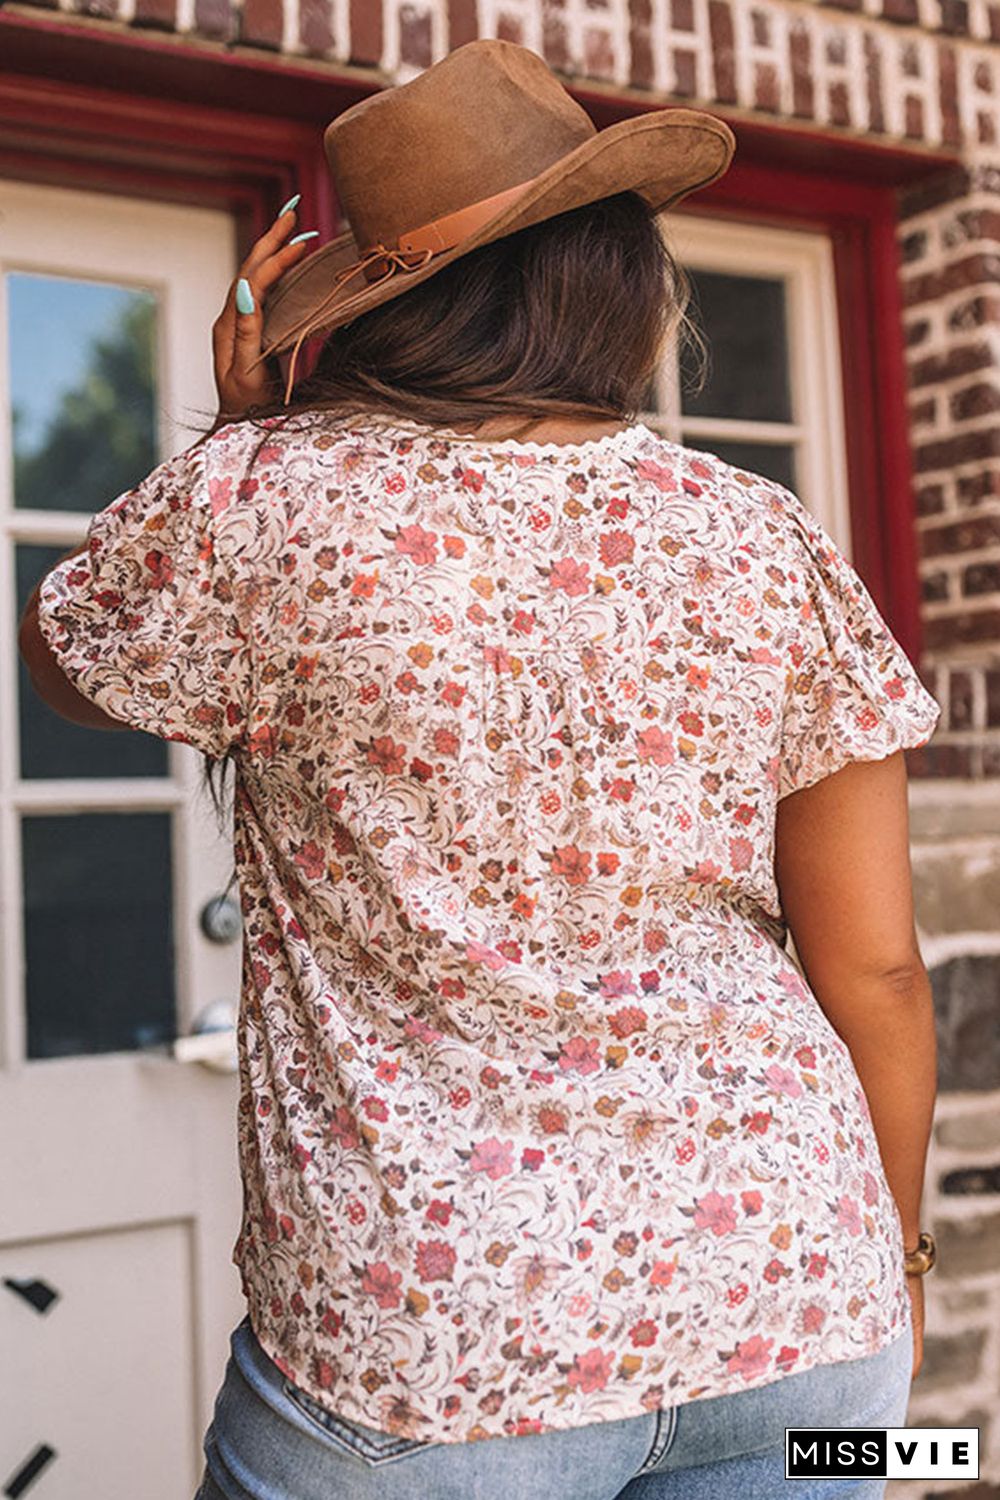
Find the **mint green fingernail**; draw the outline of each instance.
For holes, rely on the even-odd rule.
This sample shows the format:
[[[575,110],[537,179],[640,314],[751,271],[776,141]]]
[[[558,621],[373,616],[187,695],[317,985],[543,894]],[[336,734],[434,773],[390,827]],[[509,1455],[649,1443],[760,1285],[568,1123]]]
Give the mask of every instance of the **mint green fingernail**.
[[[301,193],[296,193],[279,209],[277,217],[279,218],[287,212],[294,208],[299,202],[301,197]]]
[[[243,314],[253,313],[255,306],[253,295],[249,283],[245,277],[238,278],[236,293],[236,306],[238,311]]]
[[[308,239],[318,235],[319,231],[314,230],[299,234],[291,238],[288,242],[289,246]]]

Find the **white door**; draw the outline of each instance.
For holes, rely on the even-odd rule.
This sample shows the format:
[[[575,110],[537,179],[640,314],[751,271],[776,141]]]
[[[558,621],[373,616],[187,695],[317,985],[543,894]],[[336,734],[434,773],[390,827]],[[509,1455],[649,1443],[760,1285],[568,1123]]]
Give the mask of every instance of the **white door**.
[[[17,621],[38,576],[84,536],[88,517],[194,439],[215,413],[209,334],[236,264],[234,225],[226,213],[0,179],[0,924],[0,1493],[42,1500],[191,1500],[201,1472],[201,1440],[224,1367],[228,1334],[245,1310],[231,1252],[239,1226],[240,1195],[234,1135],[238,1085],[230,1039],[216,1063],[181,1060],[172,1044],[220,1017],[232,1021],[238,1001],[241,938],[238,891],[231,883],[232,850],[200,781],[201,758],[192,748],[139,733],[105,733],[64,721],[35,695],[17,652]]]
[[[850,558],[851,546],[836,293],[831,243],[825,234],[746,224],[687,212],[665,216],[666,240],[693,284],[689,315],[699,326],[708,346],[708,374],[702,389],[696,389],[694,355],[678,360],[676,348],[668,348],[660,372],[647,393],[644,420],[671,440],[714,453],[728,463],[763,474],[792,489]]]

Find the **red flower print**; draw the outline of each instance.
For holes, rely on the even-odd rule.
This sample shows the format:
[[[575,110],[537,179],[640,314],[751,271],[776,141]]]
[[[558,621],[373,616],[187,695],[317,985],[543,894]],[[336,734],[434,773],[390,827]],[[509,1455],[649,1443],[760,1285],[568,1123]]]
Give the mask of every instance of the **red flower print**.
[[[470,489],[477,494],[482,490],[485,477],[483,473],[470,469],[461,470],[460,482],[463,487]]]
[[[560,1068],[566,1072],[575,1071],[581,1074],[588,1074],[600,1069],[600,1041],[596,1038],[586,1039],[581,1036],[573,1036],[561,1046],[558,1060]]]
[[[494,1181],[513,1171],[512,1153],[513,1149],[513,1141],[500,1142],[496,1137],[490,1137],[474,1146],[469,1163],[470,1169],[474,1171],[482,1171]]]
[[[614,567],[620,564],[631,562],[634,556],[635,548],[635,542],[633,536],[625,531],[620,530],[606,533],[602,536],[600,544],[600,553],[601,559],[605,566]]]
[[[568,1124],[567,1114],[558,1104],[548,1103],[540,1106],[537,1112],[538,1128],[545,1134],[555,1134],[567,1132]]]
[[[448,1225],[454,1206],[449,1202],[439,1199],[432,1199],[428,1205],[425,1216],[428,1221],[445,1227]]]
[[[844,1228],[853,1236],[863,1233],[863,1226],[857,1202],[848,1195],[843,1195],[837,1202],[837,1220],[838,1226]]]
[[[803,1309],[801,1317],[802,1331],[807,1334],[820,1332],[826,1320],[826,1311],[817,1304],[811,1304]]]
[[[460,743],[458,736],[452,731],[444,728],[439,728],[433,733],[432,742],[435,752],[440,755],[453,757],[457,755]]]
[[[386,776],[403,774],[406,762],[406,748],[404,744],[394,742],[389,734],[378,738],[370,744],[367,755],[368,763],[379,767]]]
[[[583,1355],[577,1355],[567,1377],[567,1382],[572,1386],[579,1386],[582,1392],[587,1393],[605,1388],[614,1366],[614,1356],[613,1352],[603,1353],[598,1349],[592,1349]]]
[[[828,1258],[826,1254],[813,1252],[809,1256],[806,1271],[806,1277],[821,1279],[825,1276],[828,1265]]]
[[[721,1195],[714,1189],[695,1202],[694,1223],[698,1229],[709,1229],[717,1236],[721,1236],[733,1230],[736,1226],[736,1215],[733,1205],[734,1199],[732,1194]]]
[[[589,565],[572,558],[565,558],[552,565],[549,574],[549,584],[551,589],[562,589],[571,597],[582,596],[590,591],[590,582],[588,578]]]
[[[427,1282],[438,1280],[451,1280],[457,1257],[455,1250],[445,1242],[438,1240],[418,1241],[415,1262],[416,1273],[420,1280]]]
[[[379,575],[378,570],[371,574],[365,574],[359,573],[354,576],[349,591],[351,597],[360,598],[373,598]]]
[[[727,1305],[732,1307],[739,1306],[747,1297],[749,1289],[746,1283],[740,1283],[728,1289],[726,1299]]]
[[[389,1267],[385,1261],[379,1261],[367,1266],[361,1278],[361,1287],[364,1292],[375,1297],[377,1304],[380,1308],[391,1309],[397,1307],[401,1299],[401,1291],[402,1273]]]
[[[411,1038],[415,1038],[428,1043],[435,1042],[441,1038],[442,1033],[421,1018],[413,1016],[408,1016],[404,1024],[404,1035]]]
[[[358,1198],[348,1198],[346,1206],[346,1212],[349,1222],[356,1225],[364,1223],[367,1218],[367,1210],[364,1204]]]
[[[326,862],[323,850],[314,842],[310,841],[299,847],[294,856],[294,862],[304,873],[310,879],[317,880],[322,878],[326,872]]]
[[[348,1107],[341,1105],[334,1110],[333,1117],[327,1127],[327,1137],[333,1143],[339,1144],[347,1149],[352,1149],[358,1146],[360,1142],[360,1137],[358,1133],[356,1117]]]
[[[395,1081],[399,1068],[398,1062],[382,1058],[376,1067],[375,1072],[375,1077],[380,1081],[391,1083]]]
[[[674,764],[675,754],[672,734],[668,731],[664,731],[657,726],[652,726],[639,734],[637,738],[637,751],[640,761],[652,760],[657,766],[668,766]]]
[[[772,1257],[765,1267],[763,1273],[764,1279],[771,1284],[777,1284],[782,1278],[793,1274],[777,1257]]]
[[[396,472],[385,477],[384,484],[384,489],[387,494],[400,494],[406,489],[406,480],[404,474]]]
[[[742,1117],[741,1123],[745,1124],[747,1129],[755,1133],[762,1135],[766,1133],[773,1119],[771,1112],[757,1111],[750,1115]]]
[[[156,549],[152,549],[145,555],[144,562],[150,573],[150,587],[158,589],[163,588],[172,581],[174,574],[174,566],[171,558],[167,554]]]
[[[802,1046],[796,1050],[794,1055],[796,1060],[802,1068],[809,1070],[815,1069],[816,1065],[816,1059],[814,1049],[810,1046]]]
[[[409,557],[415,564],[426,565],[437,561],[437,537],[435,533],[427,531],[418,522],[400,529],[395,538],[395,547],[397,552]]]
[[[754,850],[753,842],[743,836],[736,836],[729,839],[730,864],[734,873],[749,870],[752,865]]]
[[[388,1120],[389,1114],[385,1101],[376,1096],[368,1096],[362,1101],[361,1108],[367,1117],[383,1122]]]
[[[782,1346],[777,1355],[775,1361],[776,1366],[786,1372],[792,1368],[798,1359],[800,1351],[797,1347]]]
[[[561,876],[570,885],[584,885],[590,878],[591,853],[571,844],[554,849],[551,860],[551,870],[554,875]]]
[[[522,1169],[532,1171],[537,1171],[541,1166],[545,1159],[545,1154],[542,1150],[534,1148],[525,1148],[522,1153],[521,1160]]]
[[[323,1389],[331,1389],[333,1385],[337,1367],[330,1362],[315,1354],[311,1361],[311,1374],[316,1385]]]
[[[449,1101],[454,1109],[459,1110],[465,1108],[471,1100],[471,1092],[467,1086],[463,1085],[449,1092]]]
[[[774,1342],[773,1338],[763,1339],[758,1333],[749,1339],[737,1343],[736,1351],[727,1362],[727,1370],[742,1375],[746,1381],[765,1372],[770,1362],[770,1352]]]
[[[488,646],[483,647],[483,656],[485,665],[493,670],[494,674],[511,673],[513,660],[503,647],[493,646]]]
[[[278,753],[278,737],[274,725],[266,724],[252,732],[248,739],[248,747],[251,753],[266,758],[272,758]]]
[[[654,1263],[649,1276],[649,1285],[666,1288],[670,1286],[677,1266],[677,1259],[670,1261],[658,1260]]]
[[[692,1138],[688,1137],[679,1143],[675,1150],[675,1160],[680,1164],[687,1164],[692,1160],[696,1154],[696,1144]]]
[[[652,481],[658,490],[666,493],[675,491],[677,486],[675,472],[651,460],[643,459],[636,466],[636,472],[639,478]]]
[[[655,1343],[657,1334],[657,1323],[649,1318],[640,1321],[631,1328],[630,1333],[632,1344],[637,1347],[649,1347]]]
[[[522,635],[530,635],[536,627],[536,621],[533,613],[518,608],[511,622],[512,629]]]
[[[646,1030],[647,1018],[645,1011],[636,1006],[624,1008],[612,1014],[609,1018],[609,1028],[614,1036],[618,1039],[622,1039],[638,1031]]]
[[[746,1190],[741,1193],[741,1202],[744,1212],[748,1216],[753,1216],[760,1212],[762,1207],[762,1197],[760,1192],[755,1190]]]

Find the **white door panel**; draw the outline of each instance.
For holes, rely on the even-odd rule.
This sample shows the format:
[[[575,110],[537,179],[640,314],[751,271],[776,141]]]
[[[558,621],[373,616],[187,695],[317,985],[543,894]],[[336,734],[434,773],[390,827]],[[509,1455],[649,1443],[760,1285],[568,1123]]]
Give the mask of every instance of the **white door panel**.
[[[235,1141],[237,1076],[173,1056],[172,1045],[212,1003],[238,1005],[241,943],[238,920],[211,941],[200,915],[229,883],[233,855],[200,782],[201,757],[189,747],[140,734],[102,733],[63,721],[32,693],[16,650],[20,605],[46,567],[84,537],[88,517],[194,439],[215,413],[209,334],[237,262],[233,222],[226,213],[0,180],[0,906],[0,1484],[20,1480],[31,1499],[190,1500],[202,1468],[201,1444],[228,1353],[228,1334],[245,1310],[231,1253],[241,1208]]]

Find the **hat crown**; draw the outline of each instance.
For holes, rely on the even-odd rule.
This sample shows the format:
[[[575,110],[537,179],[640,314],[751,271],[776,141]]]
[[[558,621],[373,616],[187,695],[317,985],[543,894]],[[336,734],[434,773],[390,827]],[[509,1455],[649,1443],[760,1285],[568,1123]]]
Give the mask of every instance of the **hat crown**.
[[[533,178],[596,134],[592,121],[533,51],[510,42],[488,38],[463,45],[408,82],[364,99],[333,120],[324,131],[324,148],[344,214],[361,251],[378,242],[393,246],[400,234]]]

